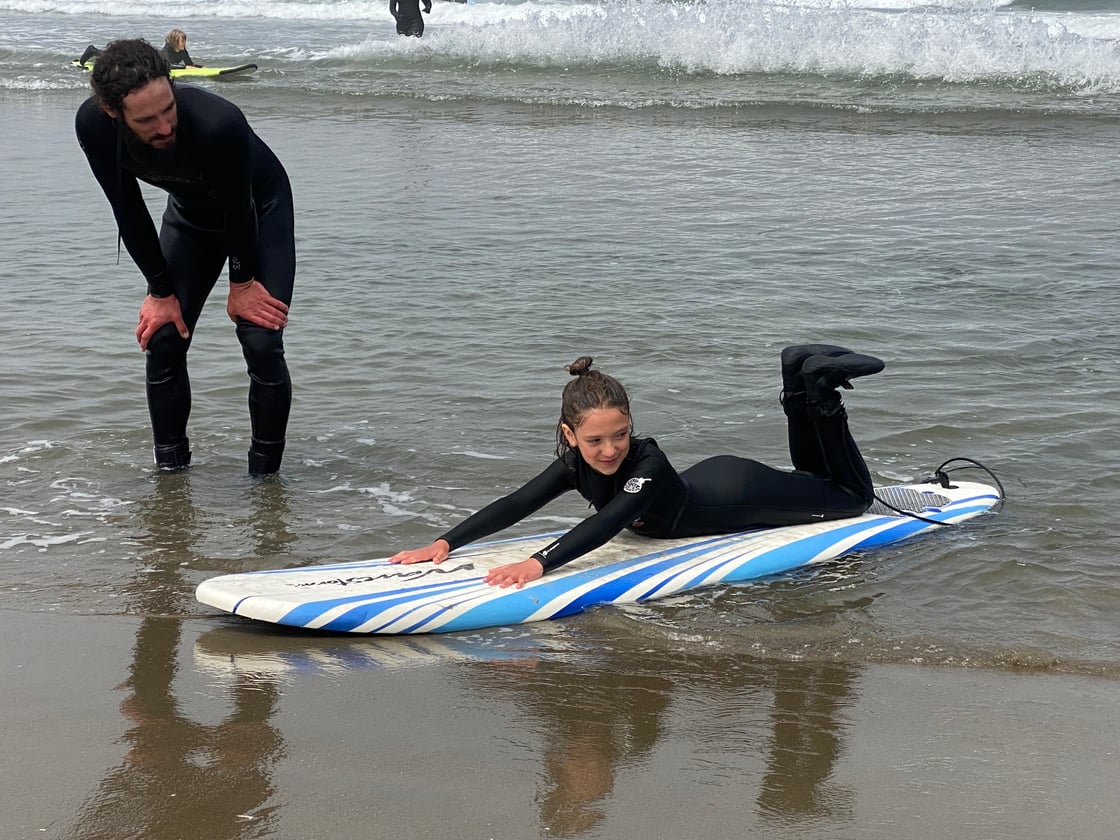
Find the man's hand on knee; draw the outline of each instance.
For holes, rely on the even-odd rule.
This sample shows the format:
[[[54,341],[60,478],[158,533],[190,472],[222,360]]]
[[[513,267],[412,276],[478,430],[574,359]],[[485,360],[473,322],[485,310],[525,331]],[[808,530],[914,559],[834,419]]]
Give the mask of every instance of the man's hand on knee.
[[[142,351],[146,351],[152,337],[160,328],[169,323],[173,323],[182,338],[187,340],[191,335],[183,320],[179,301],[174,295],[158,298],[149,294],[145,298],[140,308],[138,324],[135,334]]]
[[[277,330],[286,328],[288,307],[283,301],[273,297],[261,283],[254,279],[244,283],[230,283],[230,290],[227,305],[227,313],[232,321],[236,322],[240,319],[246,320],[265,328]]]

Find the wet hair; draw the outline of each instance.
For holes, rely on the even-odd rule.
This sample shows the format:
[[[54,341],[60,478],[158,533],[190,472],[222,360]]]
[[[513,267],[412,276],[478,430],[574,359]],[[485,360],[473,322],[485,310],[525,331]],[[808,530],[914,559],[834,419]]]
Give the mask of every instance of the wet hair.
[[[143,87],[154,79],[170,78],[170,71],[167,62],[160,52],[143,39],[123,39],[109,43],[104,51],[99,55],[91,73],[91,85],[95,94],[104,106],[116,112],[123,111],[123,100],[131,93]]]
[[[629,398],[624,386],[616,379],[597,370],[591,370],[592,357],[582,356],[566,367],[567,372],[575,378],[567,383],[562,394],[561,416],[557,426],[557,456],[562,457],[571,447],[563,433],[562,425],[574,430],[584,421],[587,412],[599,408],[607,409],[614,408],[620,410],[626,417],[631,417]]]
[[[165,44],[172,49],[177,51],[181,48],[177,45],[182,42],[185,46],[186,34],[182,29],[174,28],[167,33],[165,40]]]

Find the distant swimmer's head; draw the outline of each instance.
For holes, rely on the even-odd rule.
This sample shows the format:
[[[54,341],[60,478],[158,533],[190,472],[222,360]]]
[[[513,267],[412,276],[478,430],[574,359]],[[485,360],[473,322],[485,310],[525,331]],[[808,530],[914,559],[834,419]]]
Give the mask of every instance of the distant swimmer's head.
[[[567,367],[568,373],[575,377],[563,389],[561,415],[557,429],[557,455],[562,456],[568,449],[576,449],[587,463],[598,472],[607,475],[615,474],[628,453],[632,431],[632,422],[628,394],[620,382],[613,377],[591,368],[593,359],[584,355]]]
[[[167,62],[158,50],[142,39],[128,39],[111,42],[99,57],[91,74],[91,85],[102,109],[112,118],[123,120],[128,129],[141,141],[157,149],[165,150],[173,147],[177,128],[177,111],[173,87]]]
[[[165,40],[165,45],[176,52],[185,49],[187,41],[186,33],[182,29],[174,28],[167,33]]]

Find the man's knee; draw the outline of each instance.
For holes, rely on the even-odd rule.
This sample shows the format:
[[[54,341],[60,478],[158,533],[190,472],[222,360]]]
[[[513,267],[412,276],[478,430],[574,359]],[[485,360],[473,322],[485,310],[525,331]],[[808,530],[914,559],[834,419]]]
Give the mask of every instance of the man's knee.
[[[282,331],[268,329],[245,321],[239,321],[236,330],[250,374],[263,384],[278,384],[287,382],[288,378],[287,368],[284,359],[284,351]]]
[[[168,380],[186,365],[186,355],[190,344],[189,339],[183,339],[174,324],[168,323],[155,332],[149,341],[146,353],[146,377],[149,383],[158,383]]]

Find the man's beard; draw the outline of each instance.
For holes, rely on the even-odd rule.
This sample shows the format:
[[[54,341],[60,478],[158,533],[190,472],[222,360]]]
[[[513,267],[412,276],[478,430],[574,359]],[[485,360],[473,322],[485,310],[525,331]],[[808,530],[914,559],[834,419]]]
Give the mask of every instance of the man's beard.
[[[175,142],[177,138],[177,128],[172,134],[170,145],[157,148],[141,138],[128,126],[123,119],[119,121],[120,131],[124,144],[129,151],[142,159],[163,156],[171,156],[175,150]]]

